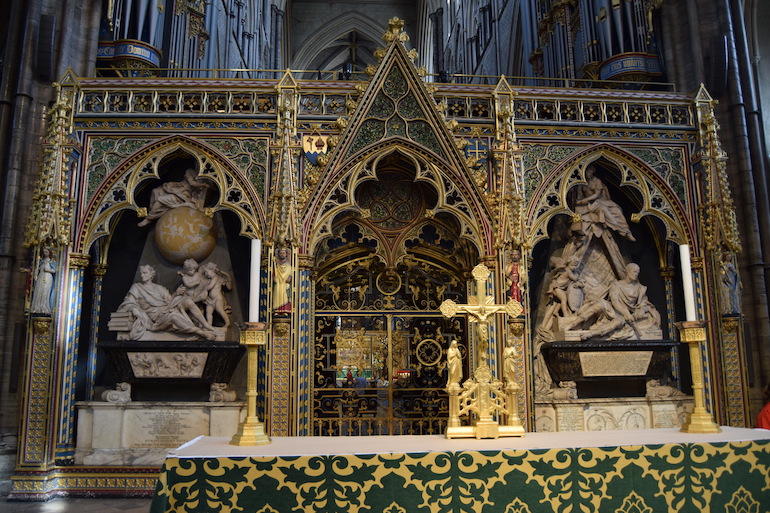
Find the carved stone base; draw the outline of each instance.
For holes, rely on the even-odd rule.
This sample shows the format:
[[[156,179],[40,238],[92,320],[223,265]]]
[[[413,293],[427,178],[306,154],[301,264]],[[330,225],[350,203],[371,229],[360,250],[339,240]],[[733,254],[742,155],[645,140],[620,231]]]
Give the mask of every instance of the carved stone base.
[[[116,384],[116,390],[104,390],[101,395],[103,401],[114,403],[126,403],[131,402],[131,385],[128,383],[122,382]]]
[[[645,396],[645,383],[652,378],[667,384],[672,378],[672,348],[677,346],[677,342],[665,340],[634,340],[612,341],[601,340],[580,342],[568,341],[559,341],[544,343],[541,348],[541,352],[553,382],[575,382],[579,397],[610,397]]]
[[[93,401],[77,403],[77,439],[75,463],[79,465],[161,465],[169,449],[177,447],[199,436],[231,436],[236,432],[239,423],[245,415],[244,402],[195,403],[183,402],[148,402],[110,403]]]
[[[109,341],[100,343],[98,347],[104,351],[113,367],[118,381],[132,383],[160,383],[172,381],[176,383],[190,382],[215,383],[227,383],[245,350],[236,341],[216,342],[199,341],[156,341],[152,342],[126,341]]]
[[[682,395],[668,398],[627,398],[572,400],[554,400],[550,402],[538,402],[535,407],[536,427],[537,432],[626,430],[672,428],[682,426],[693,407],[693,397]]]

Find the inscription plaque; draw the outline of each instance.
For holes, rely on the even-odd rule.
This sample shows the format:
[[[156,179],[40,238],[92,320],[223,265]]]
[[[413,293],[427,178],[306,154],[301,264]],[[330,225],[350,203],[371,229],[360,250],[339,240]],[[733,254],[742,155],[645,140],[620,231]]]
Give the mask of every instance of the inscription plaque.
[[[570,406],[566,407],[557,407],[556,410],[558,431],[583,431],[584,420],[583,415],[583,410],[582,406],[577,407]]]
[[[124,434],[125,446],[136,448],[172,448],[183,444],[198,436],[202,433],[207,433],[209,428],[209,414],[198,411],[166,409],[152,410],[126,411]]]
[[[653,404],[651,408],[652,410],[653,423],[652,427],[658,429],[678,427],[680,425],[678,412],[676,406],[673,404],[664,402],[659,404]]]
[[[646,375],[653,353],[652,351],[595,351],[591,352],[579,352],[579,358],[583,376],[587,377],[610,376],[642,376]]]

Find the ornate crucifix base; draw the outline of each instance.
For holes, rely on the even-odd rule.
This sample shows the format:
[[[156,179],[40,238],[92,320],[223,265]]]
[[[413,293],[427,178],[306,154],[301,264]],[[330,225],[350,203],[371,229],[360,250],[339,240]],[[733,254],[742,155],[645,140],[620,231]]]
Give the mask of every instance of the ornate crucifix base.
[[[524,436],[525,431],[519,419],[517,412],[517,390],[513,384],[506,385],[506,393],[502,394],[502,382],[493,379],[489,367],[485,364],[479,364],[474,375],[475,379],[468,379],[461,388],[458,383],[450,383],[446,389],[450,397],[448,424],[445,433],[446,438],[471,438],[482,439],[517,436]],[[461,426],[460,415],[475,412],[478,417],[472,421],[470,426]],[[493,411],[507,414],[508,422],[502,426],[493,416]]]
[[[491,273],[487,267],[480,264],[473,269],[472,274],[476,282],[476,295],[469,298],[469,305],[459,305],[450,299],[444,301],[440,306],[441,313],[448,319],[460,312],[467,313],[476,326],[478,339],[477,346],[479,364],[474,373],[474,377],[465,381],[462,387],[456,382],[449,382],[446,389],[450,397],[449,410],[449,418],[445,434],[446,438],[474,437],[478,439],[511,436],[524,436],[524,429],[518,417],[518,388],[513,375],[505,377],[510,381],[503,392],[503,383],[493,377],[487,362],[487,350],[489,342],[488,318],[497,313],[506,313],[512,317],[516,317],[522,313],[522,306],[518,301],[511,299],[508,304],[500,305],[494,304],[493,297],[485,294],[486,283]],[[461,426],[460,415],[472,415],[470,426]],[[507,413],[508,422],[501,426],[494,416]],[[450,381],[454,373],[449,372]]]

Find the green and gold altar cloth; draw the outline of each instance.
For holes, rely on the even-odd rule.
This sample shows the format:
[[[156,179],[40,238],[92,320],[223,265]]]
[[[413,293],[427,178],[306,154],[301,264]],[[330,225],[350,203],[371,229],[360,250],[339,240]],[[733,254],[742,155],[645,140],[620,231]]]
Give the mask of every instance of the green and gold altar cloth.
[[[674,429],[610,432],[528,433],[523,439],[451,440],[430,436],[322,438],[274,438],[271,446],[233,447],[224,439],[202,437],[171,453],[163,465],[150,512],[351,513],[510,513],[541,512],[575,513],[588,512],[649,513],[662,511],[756,513],[770,510],[770,431],[724,428],[723,433],[711,435],[683,434]]]

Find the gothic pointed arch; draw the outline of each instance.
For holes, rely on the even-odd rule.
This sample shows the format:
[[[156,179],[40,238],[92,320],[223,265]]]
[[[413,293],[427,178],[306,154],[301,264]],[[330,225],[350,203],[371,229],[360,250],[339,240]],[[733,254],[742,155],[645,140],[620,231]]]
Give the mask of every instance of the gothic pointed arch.
[[[355,44],[360,51],[357,61],[360,67],[363,63],[374,64],[376,60],[373,55],[378,40],[383,32],[384,26],[379,22],[357,12],[347,12],[338,17],[331,23],[325,25],[302,42],[293,60],[292,68],[303,70],[328,70],[338,63],[335,58],[348,49],[350,34],[355,33],[357,40]]]
[[[330,199],[316,218],[314,228],[303,230],[304,234],[313,235],[306,242],[311,254],[315,253],[320,244],[335,233],[333,226],[337,219],[346,212],[351,212],[360,217],[369,219],[373,216],[368,204],[361,200],[361,190],[367,188],[367,183],[379,183],[391,176],[390,168],[393,161],[401,161],[408,164],[413,170],[412,180],[416,186],[421,185],[430,192],[420,197],[430,198],[430,203],[421,206],[421,215],[426,218],[448,215],[452,217],[458,237],[467,241],[476,247],[476,251],[481,254],[485,243],[483,235],[480,231],[479,224],[470,213],[470,206],[455,186],[443,176],[440,169],[436,165],[421,159],[419,153],[420,148],[406,142],[386,145],[368,159],[355,165],[351,171],[337,186],[330,195]]]
[[[401,40],[406,37],[395,28],[385,36],[390,43],[366,90],[360,99],[337,144],[319,175],[321,179],[313,187],[304,206],[304,220],[302,246],[308,254],[312,254],[320,241],[331,235],[330,222],[342,211],[356,208],[354,198],[355,188],[363,181],[377,178],[377,164],[386,156],[396,151],[415,164],[415,180],[432,183],[437,193],[436,212],[450,212],[459,222],[462,237],[472,241],[480,248],[492,248],[491,211],[484,199],[484,195],[446,123],[439,113],[436,103],[412,63],[414,56],[407,53]]]
[[[683,175],[670,172],[665,176],[652,169],[632,154],[616,147],[602,144],[576,153],[548,173],[537,186],[527,194],[530,199],[526,216],[530,229],[528,246],[533,247],[540,241],[548,237],[548,223],[558,214],[574,215],[567,198],[570,189],[576,185],[586,183],[585,171],[593,163],[601,161],[607,163],[616,170],[618,187],[626,190],[635,210],[630,216],[632,222],[638,222],[649,216],[659,220],[663,238],[681,244],[692,241],[696,235],[689,222],[686,213],[690,208],[691,199],[684,193],[686,189]]]
[[[161,179],[159,170],[162,162],[175,154],[183,153],[195,160],[199,176],[204,177],[216,186],[216,196],[208,213],[212,215],[218,210],[228,210],[236,214],[241,223],[240,234],[253,238],[260,238],[264,221],[264,207],[257,190],[264,177],[255,175],[246,176],[236,168],[216,148],[201,141],[176,135],[141,147],[104,179],[91,197],[76,236],[76,251],[87,252],[93,243],[103,237],[110,236],[112,228],[120,215],[127,211],[139,212],[143,205],[137,204],[137,194],[152,181]]]
[[[403,148],[380,155],[370,166],[364,166],[356,179],[351,182],[349,196],[353,200],[330,210],[326,215],[313,251],[319,266],[324,266],[341,254],[337,248],[343,245],[363,251],[367,257],[376,258],[388,269],[395,269],[398,265],[416,258],[425,262],[441,260],[440,267],[450,269],[458,275],[473,265],[482,251],[480,241],[473,238],[466,216],[460,211],[454,211],[448,208],[440,209],[436,206],[447,201],[441,198],[440,189],[418,160]]]

